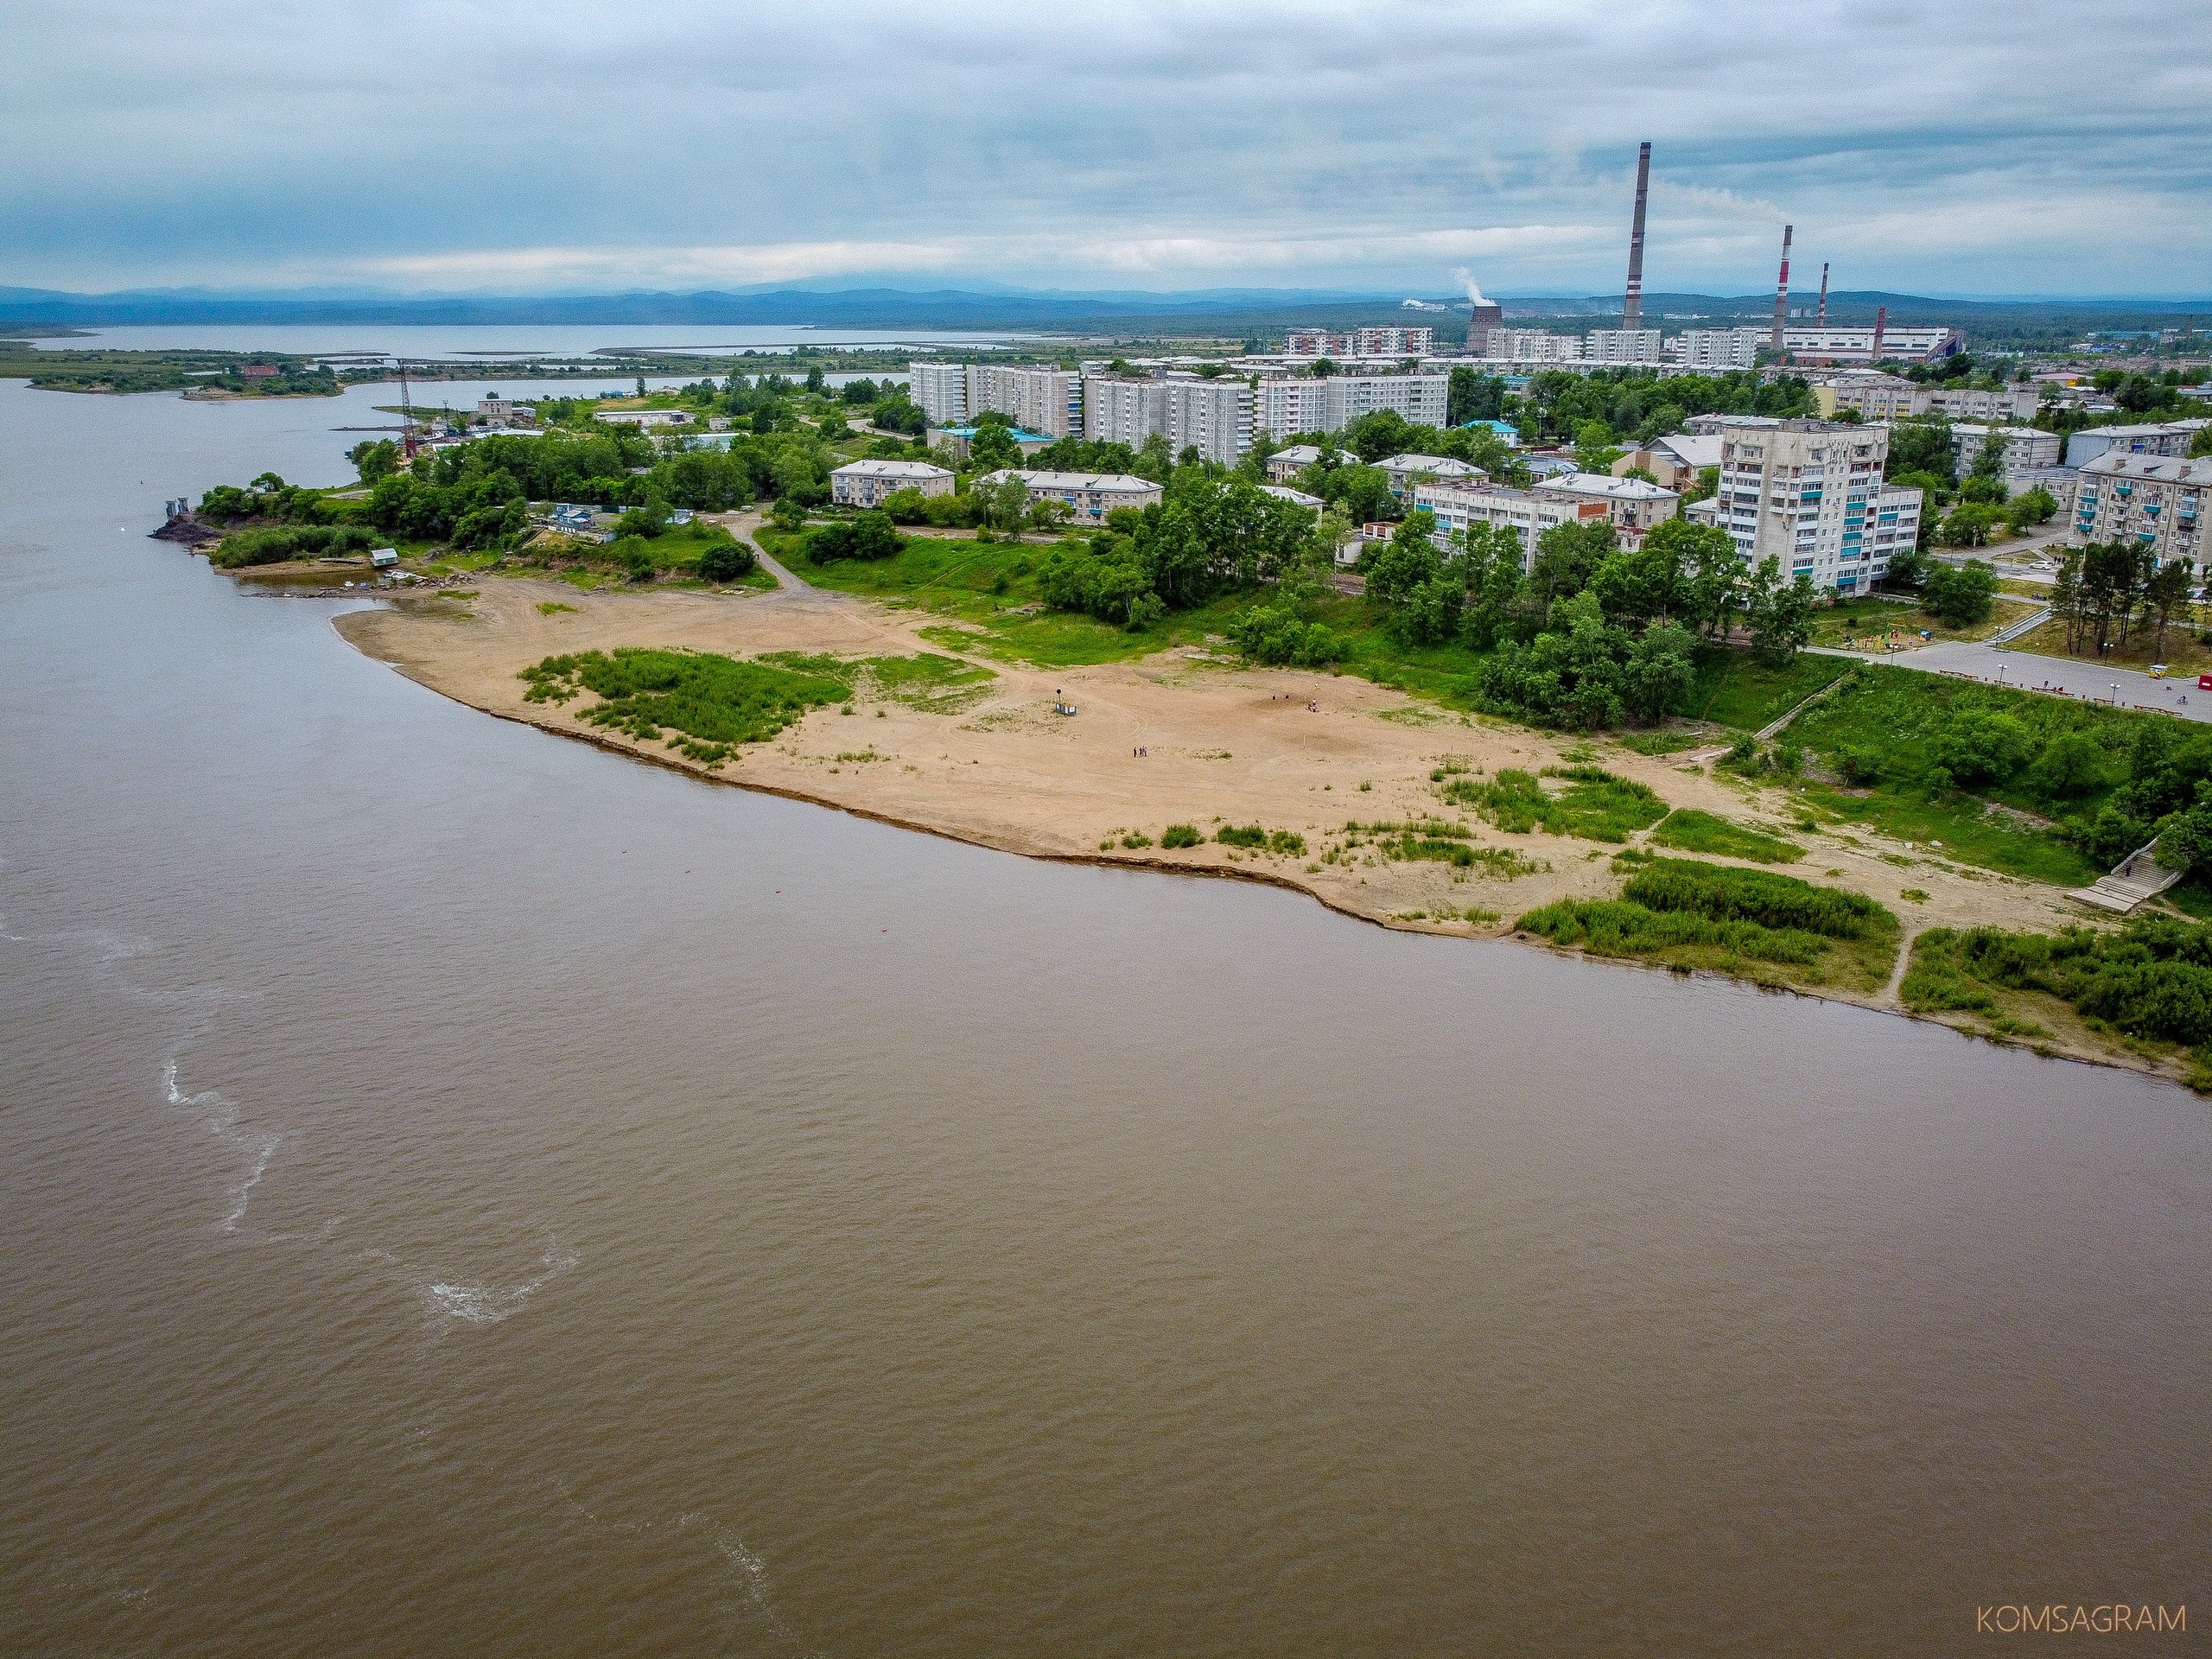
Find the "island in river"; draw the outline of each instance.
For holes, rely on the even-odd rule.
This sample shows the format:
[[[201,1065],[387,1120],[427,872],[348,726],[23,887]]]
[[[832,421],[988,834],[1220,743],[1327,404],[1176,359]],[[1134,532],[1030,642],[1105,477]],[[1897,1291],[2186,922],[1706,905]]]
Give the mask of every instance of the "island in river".
[[[1716,772],[1717,749],[1662,755],[1457,713],[1353,677],[1244,665],[1192,645],[1120,663],[1053,669],[954,654],[931,615],[805,584],[768,561],[779,585],[757,591],[582,589],[560,580],[493,576],[458,597],[438,594],[339,618],[346,639],[423,685],[486,712],[714,779],[819,804],[1010,853],[1265,881],[1305,892],[1336,910],[1388,926],[1463,936],[1536,938],[1531,918],[1590,910],[1585,928],[1543,926],[1552,939],[1730,972],[1780,988],[1942,1019],[1975,1034],[2060,1055],[2190,1077],[2187,1051],[2133,1039],[2046,995],[2025,1020],[2013,1002],[1907,996],[1915,938],[1985,926],[2048,936],[2094,920],[2057,886],[1979,868],[1863,826],[1793,822],[1783,790]],[[590,696],[547,697],[541,664],[636,649],[855,665],[847,691],[801,714],[765,741],[707,749],[638,723],[594,721]],[[1603,947],[1604,908],[1645,871],[1737,870],[1770,881],[1776,849],[1821,891],[1865,896],[1881,919],[1856,947],[1790,963],[1713,950],[1620,951]],[[1580,835],[1487,809],[1481,791],[1510,778],[1548,803],[1586,788],[1651,800],[1649,810]],[[925,659],[958,670],[915,684],[858,665]],[[1753,856],[1730,856],[1734,835]]]

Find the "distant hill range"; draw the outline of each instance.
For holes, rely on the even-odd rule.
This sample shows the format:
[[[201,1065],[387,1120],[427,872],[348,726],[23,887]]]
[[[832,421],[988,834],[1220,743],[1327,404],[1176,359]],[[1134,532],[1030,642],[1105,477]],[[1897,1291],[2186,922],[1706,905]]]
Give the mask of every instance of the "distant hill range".
[[[637,291],[556,296],[408,296],[355,292],[231,292],[206,289],[143,289],[97,295],[0,287],[0,330],[16,332],[144,325],[814,326],[836,329],[1027,332],[1105,337],[1268,335],[1299,324],[1340,327],[1363,323],[1430,324],[1442,339],[1465,328],[1467,300],[1430,296],[1419,301],[1335,290],[1223,289],[1176,293],[782,286],[726,291]],[[2089,329],[2172,327],[2194,312],[2212,324],[2212,301],[1963,301],[1875,292],[1831,292],[1827,315],[1835,322],[1872,322],[1878,307],[1887,305],[1891,323],[1955,322],[1983,343],[2050,341]],[[1762,322],[1771,316],[1772,296],[1647,293],[1644,316],[1672,327]],[[1620,315],[1618,296],[1501,296],[1509,319],[1540,326],[1595,327]],[[1793,294],[1793,308],[1815,296]]]

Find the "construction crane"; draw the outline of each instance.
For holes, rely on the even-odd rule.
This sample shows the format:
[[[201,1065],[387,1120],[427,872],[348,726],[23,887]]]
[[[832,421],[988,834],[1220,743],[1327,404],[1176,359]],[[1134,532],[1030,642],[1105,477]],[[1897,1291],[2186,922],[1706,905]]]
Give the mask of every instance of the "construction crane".
[[[417,442],[406,366],[404,357],[396,357],[395,360],[398,370],[402,397],[403,434],[402,446],[404,457],[410,465],[417,453]]]

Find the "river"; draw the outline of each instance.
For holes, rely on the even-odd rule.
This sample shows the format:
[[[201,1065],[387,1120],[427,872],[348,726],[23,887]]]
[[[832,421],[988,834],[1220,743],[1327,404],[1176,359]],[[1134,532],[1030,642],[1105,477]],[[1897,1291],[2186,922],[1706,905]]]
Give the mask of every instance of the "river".
[[[1888,1655],[1965,1649],[1980,1604],[2212,1601],[2212,1108],[2148,1077],[2044,1060],[1849,1007],[1366,926],[1264,887],[1027,861],[652,769],[452,704],[351,650],[329,626],[342,601],[253,596],[148,532],[165,497],[264,472],[329,483],[384,388],[326,400],[210,404],[39,393],[0,383],[0,1646],[49,1655]]]

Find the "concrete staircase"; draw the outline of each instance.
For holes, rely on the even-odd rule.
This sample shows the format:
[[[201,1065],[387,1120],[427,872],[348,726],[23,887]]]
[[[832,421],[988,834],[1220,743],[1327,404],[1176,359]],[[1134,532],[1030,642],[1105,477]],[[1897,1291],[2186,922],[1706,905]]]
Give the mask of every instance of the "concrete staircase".
[[[2052,607],[2047,605],[2038,607],[1982,643],[1994,646],[2005,645],[2026,634],[2050,619],[2053,613]]]
[[[2161,893],[2181,880],[2185,872],[2164,868],[2154,861],[2155,842],[2142,849],[2087,888],[2071,891],[2069,897],[2092,906],[2124,916],[2141,903]]]

